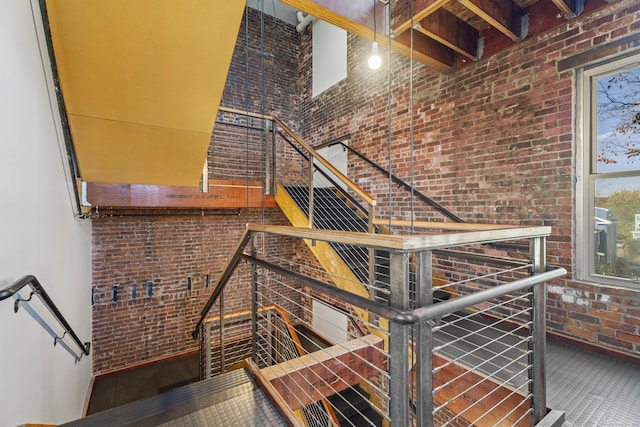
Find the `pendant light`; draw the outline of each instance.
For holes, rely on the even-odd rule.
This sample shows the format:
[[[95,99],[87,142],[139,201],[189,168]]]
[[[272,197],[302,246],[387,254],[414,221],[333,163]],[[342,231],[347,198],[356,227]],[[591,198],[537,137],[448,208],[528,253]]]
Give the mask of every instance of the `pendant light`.
[[[371,70],[377,70],[381,66],[382,60],[379,54],[378,49],[378,43],[376,40],[376,33],[377,35],[376,26],[376,0],[373,0],[373,13],[374,23],[373,27],[374,31],[374,39],[372,43],[372,51],[371,55],[368,60],[368,64]]]

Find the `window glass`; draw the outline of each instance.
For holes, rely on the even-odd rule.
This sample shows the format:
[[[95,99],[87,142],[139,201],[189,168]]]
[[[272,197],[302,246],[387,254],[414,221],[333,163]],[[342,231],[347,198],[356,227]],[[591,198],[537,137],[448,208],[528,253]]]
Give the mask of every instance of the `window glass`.
[[[595,273],[599,275],[611,276],[632,279],[640,278],[640,177],[626,177],[624,178],[612,178],[596,179],[595,184],[594,212],[595,210],[594,231]]]
[[[638,169],[640,160],[640,68],[634,69],[595,79],[597,88],[597,142],[596,169],[598,173],[632,170]]]
[[[580,279],[609,284],[640,288],[640,55],[636,54],[594,65],[578,71],[578,128],[583,131],[578,137],[579,146],[577,192],[577,219],[576,248],[577,274]]]

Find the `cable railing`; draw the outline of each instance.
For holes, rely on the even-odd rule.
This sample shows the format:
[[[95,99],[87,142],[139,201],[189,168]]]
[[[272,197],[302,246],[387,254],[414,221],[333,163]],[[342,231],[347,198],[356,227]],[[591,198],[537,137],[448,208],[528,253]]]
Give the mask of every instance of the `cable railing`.
[[[424,234],[385,235],[252,224],[248,227],[201,316],[203,320],[238,264],[247,262],[254,270],[251,303],[252,359],[261,368],[260,373],[295,411],[326,400],[340,425],[438,426],[443,425],[536,425],[546,415],[546,396],[544,383],[545,283],[566,273],[561,268],[546,268],[544,244],[550,227],[505,227],[431,222]],[[388,299],[380,301],[342,286],[346,278],[283,256],[270,245],[261,248],[259,235],[357,247],[361,249],[388,252]],[[509,260],[476,253],[485,242],[529,240],[531,251],[525,259]],[[284,310],[293,325],[300,326],[299,341],[308,346],[305,353],[293,360],[281,356],[292,349],[291,343],[270,313],[275,304]],[[437,286],[455,296],[451,300],[433,303],[433,293]],[[306,425],[334,425],[327,419],[311,411]],[[330,338],[318,339],[323,324],[333,331]],[[409,274],[414,274],[415,289],[409,290]],[[366,279],[356,279],[364,286],[370,286]],[[192,334],[197,338],[200,321]]]
[[[240,170],[247,170],[254,174],[260,159],[264,159],[264,163],[259,166],[264,172],[265,187],[269,193],[277,182],[285,186],[304,187],[308,188],[308,226],[312,228],[315,209],[314,172],[319,173],[337,188],[345,188],[344,194],[360,211],[368,220],[368,231],[374,232],[372,222],[375,214],[376,198],[359,186],[306,143],[290,128],[277,117],[247,112],[221,106],[217,125],[228,126],[245,127],[244,134],[242,128],[230,133],[234,136],[225,139],[221,129],[217,137],[215,130],[213,140],[220,141],[221,147],[232,146],[231,142],[246,141],[247,151],[244,156],[237,156]],[[220,156],[224,159],[235,157],[224,151]],[[250,137],[253,131],[260,132],[261,137]],[[239,165],[244,161],[246,166]]]
[[[465,221],[452,212],[447,209],[428,196],[413,187],[405,181],[400,178],[353,148],[341,141],[333,141],[327,144],[324,144],[320,147],[328,147],[336,145],[340,145],[344,149],[352,153],[364,162],[375,169],[382,175],[388,177],[399,187],[409,192],[426,204],[432,207],[450,219],[455,222],[465,222]]]
[[[1,289],[0,290],[0,301],[11,297],[15,297],[14,308],[15,314],[23,303],[29,303],[34,295],[36,295],[63,329],[63,334],[59,334],[27,304],[24,305],[25,309],[48,333],[54,337],[54,346],[59,345],[72,355],[77,363],[81,359],[83,355],[89,355],[90,351],[90,342],[82,342],[47,293],[36,277],[32,275],[27,275]],[[76,353],[64,340],[67,335],[70,336],[73,342],[81,350],[80,354]],[[31,291],[28,299],[23,299],[19,292],[28,285]]]

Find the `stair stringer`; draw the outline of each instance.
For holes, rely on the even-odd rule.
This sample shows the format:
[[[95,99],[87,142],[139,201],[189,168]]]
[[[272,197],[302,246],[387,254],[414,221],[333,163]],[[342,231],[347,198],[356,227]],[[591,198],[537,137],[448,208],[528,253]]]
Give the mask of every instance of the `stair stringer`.
[[[329,275],[333,283],[339,288],[346,291],[364,298],[369,298],[368,290],[363,286],[347,264],[343,260],[330,244],[326,242],[304,239],[305,243],[317,260]],[[277,184],[277,192],[275,198],[277,204],[294,227],[307,228],[309,222],[308,218],[291,197],[287,191],[279,184]],[[388,351],[388,340],[386,334],[379,330],[368,326],[369,331],[374,334],[383,339],[385,351]],[[368,325],[369,323],[369,316],[367,311],[358,307],[351,306],[357,315]],[[384,330],[388,330],[388,321],[385,319],[380,319],[380,329]]]

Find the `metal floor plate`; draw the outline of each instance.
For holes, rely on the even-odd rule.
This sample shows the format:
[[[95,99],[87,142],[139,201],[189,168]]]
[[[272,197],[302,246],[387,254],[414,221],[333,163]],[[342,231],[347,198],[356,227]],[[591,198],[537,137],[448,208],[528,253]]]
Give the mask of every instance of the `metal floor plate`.
[[[65,424],[65,426],[83,427],[88,426],[120,426],[153,427],[164,424],[169,425],[174,421],[182,419],[189,419],[185,424],[174,424],[191,426],[228,425],[247,427],[253,425],[280,426],[285,425],[270,402],[266,398],[263,391],[256,386],[251,377],[245,370],[237,370],[213,378],[176,389],[154,397],[131,403],[108,410]],[[224,422],[211,424],[209,414],[219,414]],[[197,417],[204,417],[202,423],[196,423]],[[193,420],[187,418],[194,413]],[[240,413],[245,415],[240,419]],[[236,418],[241,421],[236,424]]]
[[[264,394],[261,390],[254,390],[253,392],[238,396],[219,403],[214,406],[207,407],[166,423],[159,425],[163,427],[181,427],[214,426],[237,427],[260,426],[269,427],[286,425],[274,409]]]
[[[565,412],[565,427],[640,427],[640,367],[602,355],[586,351],[560,343],[549,341],[547,345],[547,406]]]

